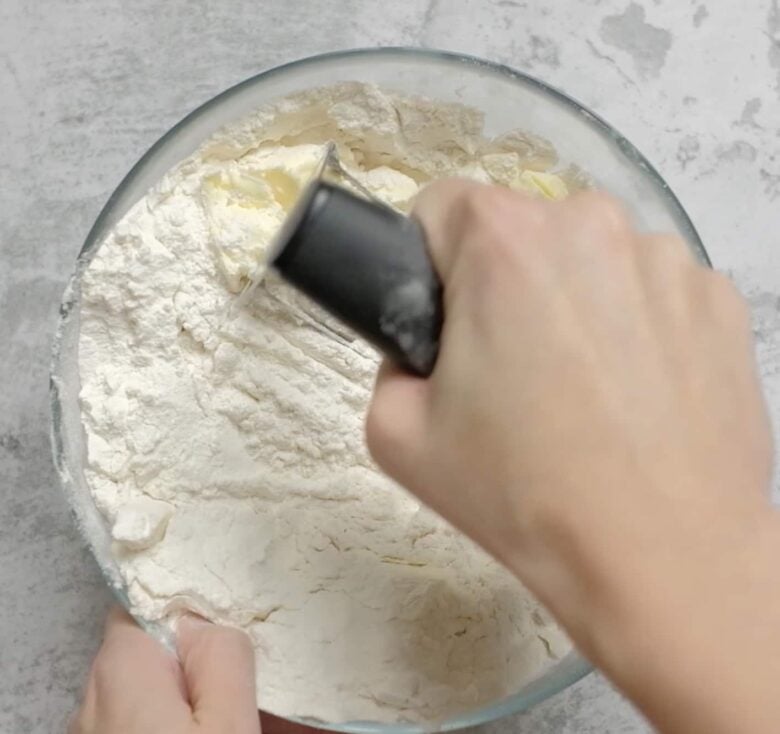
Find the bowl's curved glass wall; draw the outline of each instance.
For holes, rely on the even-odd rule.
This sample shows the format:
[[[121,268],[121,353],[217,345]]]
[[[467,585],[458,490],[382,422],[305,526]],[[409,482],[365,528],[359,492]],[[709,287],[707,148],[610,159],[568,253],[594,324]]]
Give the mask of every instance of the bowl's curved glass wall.
[[[85,444],[79,409],[78,349],[80,278],[93,252],[116,222],[173,166],[186,157],[217,129],[280,97],[315,87],[346,81],[374,83],[388,89],[476,107],[484,112],[486,133],[492,136],[515,128],[540,135],[551,140],[563,162],[576,164],[593,176],[598,185],[622,197],[643,229],[674,232],[683,236],[699,259],[708,263],[706,253],[686,213],[660,176],[633,146],[608,125],[568,97],[534,79],[502,66],[460,55],[412,49],[367,49],[329,54],[299,61],[259,74],[222,93],[186,117],[147,152],[112,194],[89,234],[62,303],[54,349],[51,382],[52,436],[55,458],[64,489],[82,532],[120,601],[126,602],[119,574],[111,556],[109,534],[95,506],[84,477]],[[439,724],[438,729],[453,729],[480,724],[524,709],[558,692],[586,674],[590,667],[573,653],[510,698]],[[431,727],[353,722],[325,727],[338,731],[407,734],[430,731]],[[150,632],[164,638],[162,630],[151,627]]]

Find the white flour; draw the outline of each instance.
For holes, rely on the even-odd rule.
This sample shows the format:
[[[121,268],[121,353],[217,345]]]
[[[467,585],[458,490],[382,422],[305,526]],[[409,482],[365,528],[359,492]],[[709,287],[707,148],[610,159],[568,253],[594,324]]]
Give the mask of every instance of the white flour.
[[[540,172],[555,163],[551,151],[540,143],[514,134],[493,142],[484,141],[477,111],[390,96],[370,87],[348,84],[291,98],[223,131],[175,169],[124,217],[100,248],[84,276],[80,347],[82,415],[88,442],[88,480],[97,504],[114,530],[115,551],[136,616],[172,623],[185,608],[248,631],[258,652],[258,704],[275,714],[309,716],[325,720],[433,721],[512,694],[570,645],[520,584],[477,547],[381,475],[366,456],[362,424],[378,358],[362,341],[317,325],[322,315],[272,277],[247,306],[228,318],[228,309],[329,140],[336,140],[343,163],[373,192],[403,210],[423,182],[454,173],[556,196],[566,195],[563,179]]]

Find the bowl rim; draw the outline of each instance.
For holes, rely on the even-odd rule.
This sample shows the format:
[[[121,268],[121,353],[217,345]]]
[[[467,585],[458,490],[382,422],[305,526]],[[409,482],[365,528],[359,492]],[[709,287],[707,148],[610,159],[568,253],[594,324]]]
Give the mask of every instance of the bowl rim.
[[[324,62],[368,58],[388,58],[395,55],[425,61],[440,61],[480,68],[538,90],[577,112],[585,123],[612,139],[635,167],[639,167],[669,202],[680,227],[705,264],[711,267],[711,261],[697,230],[681,202],[652,163],[629,141],[604,119],[567,93],[527,73],[501,63],[460,52],[410,46],[380,46],[343,49],[303,57],[266,69],[231,86],[202,103],[183,117],[154,142],[129,170],[109,196],[89,230],[77,257],[75,269],[68,280],[57,316],[57,327],[52,346],[49,388],[49,400],[52,419],[50,436],[54,460],[63,489],[71,480],[64,449],[60,376],[63,356],[63,329],[80,300],[78,284],[91,252],[98,244],[108,218],[120,197],[142,171],[148,161],[193,122],[242,91],[274,77]],[[286,717],[292,721],[346,734],[426,734],[433,731],[449,731],[476,726],[519,713],[573,685],[594,670],[592,665],[575,652],[569,670],[552,684],[535,687],[533,681],[521,692],[433,725],[352,721],[337,724],[296,717]],[[120,602],[126,607],[127,600],[101,567],[101,571]],[[86,538],[92,554],[97,555],[91,541]]]
[[[613,140],[624,155],[632,161],[633,165],[641,168],[669,201],[679,219],[679,223],[689,237],[689,241],[698,251],[706,265],[712,266],[709,255],[693,222],[680,200],[657,169],[640,150],[607,121],[568,93],[534,76],[504,64],[461,52],[410,46],[377,46],[336,50],[299,58],[264,70],[248,77],[210,98],[189,112],[157,139],[135,163],[112,192],[89,231],[78,257],[88,253],[117,199],[132,182],[150,158],[191,123],[230,98],[255,85],[279,75],[324,62],[357,59],[363,57],[390,57],[396,54],[428,61],[442,61],[481,68],[534,88],[552,97],[578,113],[587,124]]]

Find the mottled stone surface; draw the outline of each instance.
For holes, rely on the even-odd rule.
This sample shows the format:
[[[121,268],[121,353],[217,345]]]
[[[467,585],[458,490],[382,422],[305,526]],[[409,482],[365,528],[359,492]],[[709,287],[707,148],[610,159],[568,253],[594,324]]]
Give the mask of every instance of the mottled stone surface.
[[[84,551],[59,492],[49,456],[47,386],[49,348],[58,300],[80,244],[107,196],[139,155],[180,117],[218,91],[253,73],[293,58],[331,49],[388,44],[424,45],[474,53],[524,69],[570,92],[611,121],[661,169],[697,223],[716,265],[732,274],[753,304],[762,371],[776,424],[780,418],[780,12],[779,0],[749,0],[736,9],[730,0],[575,0],[553,3],[530,0],[403,0],[341,0],[332,4],[307,0],[133,0],[0,0],[0,467],[0,734],[58,732],[73,703],[99,637],[99,626],[110,600],[94,563]],[[492,725],[492,731],[543,734],[636,734],[649,728],[599,676],[592,677],[522,716]]]

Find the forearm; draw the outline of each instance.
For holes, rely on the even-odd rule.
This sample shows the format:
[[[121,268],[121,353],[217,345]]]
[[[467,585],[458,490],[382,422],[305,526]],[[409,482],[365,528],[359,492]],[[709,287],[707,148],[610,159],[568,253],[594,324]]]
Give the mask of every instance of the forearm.
[[[647,514],[616,524],[613,518],[580,517],[571,521],[551,522],[513,560],[514,569],[566,627],[578,647],[626,693],[664,734],[776,734],[780,725],[780,518],[768,508],[746,503],[715,511],[710,518],[702,507],[669,514],[645,507]]]
[[[553,612],[583,652],[618,684],[666,734],[776,734],[780,729],[780,603],[775,559],[780,558],[780,531],[764,495],[772,464],[772,439],[755,359],[749,308],[730,281],[695,262],[678,238],[637,233],[620,205],[602,194],[590,191],[558,205],[539,202],[505,191],[455,181],[426,187],[415,207],[444,287],[446,318],[436,370],[424,382],[389,368],[378,379],[367,425],[368,444],[379,466],[511,568]]]

